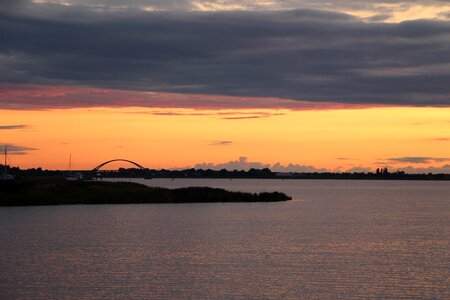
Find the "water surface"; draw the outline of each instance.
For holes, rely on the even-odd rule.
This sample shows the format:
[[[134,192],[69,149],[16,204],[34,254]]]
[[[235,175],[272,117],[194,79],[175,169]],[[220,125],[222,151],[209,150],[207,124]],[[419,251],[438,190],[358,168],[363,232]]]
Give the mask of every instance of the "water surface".
[[[199,299],[215,298],[224,299],[320,299],[343,298],[450,299],[450,182],[396,181],[273,180],[244,180],[152,179],[144,182],[150,185],[170,187],[193,186],[212,186],[251,192],[279,190],[293,196],[294,201],[271,203],[109,205],[90,205],[0,208],[0,299],[138,299],[151,298],[174,299],[186,298]]]

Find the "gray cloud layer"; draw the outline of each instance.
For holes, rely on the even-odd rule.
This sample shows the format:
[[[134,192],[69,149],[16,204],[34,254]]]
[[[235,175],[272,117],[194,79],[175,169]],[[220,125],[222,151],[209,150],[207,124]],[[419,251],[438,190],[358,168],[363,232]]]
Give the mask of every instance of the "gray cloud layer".
[[[397,158],[388,158],[387,160],[391,162],[398,163],[405,163],[424,164],[436,162],[442,162],[449,161],[450,159],[450,158],[446,158],[426,157],[399,157]]]
[[[2,145],[1,149],[2,153],[5,149],[6,146],[8,154],[23,155],[27,154],[31,151],[37,150],[39,149],[24,146],[12,144],[6,144],[0,143],[0,145]]]
[[[367,11],[376,13],[380,15],[401,11],[405,11],[415,6],[420,5],[428,7],[432,6],[439,7],[449,3],[447,0],[335,0],[331,1],[327,0],[274,0],[270,1],[258,0],[40,0],[41,3],[46,2],[49,4],[60,4],[76,6],[86,6],[92,9],[122,11],[127,10],[140,9],[166,11],[169,10],[187,11],[198,10],[278,10],[301,9],[325,9],[335,11]],[[0,3],[5,2],[14,2],[23,4],[27,2],[26,0],[2,0]]]
[[[450,105],[450,21],[417,20],[395,24],[363,22],[349,15],[315,10],[202,12],[145,12],[135,9],[120,12],[94,9],[85,6],[39,5],[29,4],[26,10],[14,9],[14,4],[0,11],[0,66],[3,71],[0,75],[0,83],[64,84],[182,93],[215,94],[238,96],[276,97],[314,101],[330,101],[344,103],[364,103],[430,105]]]

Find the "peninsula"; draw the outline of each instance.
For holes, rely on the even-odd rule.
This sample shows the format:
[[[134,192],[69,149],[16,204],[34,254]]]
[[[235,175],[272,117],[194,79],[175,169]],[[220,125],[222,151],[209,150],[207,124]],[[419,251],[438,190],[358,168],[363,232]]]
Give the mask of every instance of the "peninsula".
[[[248,193],[227,191],[223,189],[204,187],[193,187],[174,189],[170,189],[155,187],[148,187],[141,184],[126,182],[84,181],[69,181],[62,178],[23,178],[10,181],[0,181],[0,206],[26,206],[49,205],[98,204],[128,204],[161,203],[200,203],[223,202],[274,202],[291,200],[291,198],[283,193],[277,192]]]

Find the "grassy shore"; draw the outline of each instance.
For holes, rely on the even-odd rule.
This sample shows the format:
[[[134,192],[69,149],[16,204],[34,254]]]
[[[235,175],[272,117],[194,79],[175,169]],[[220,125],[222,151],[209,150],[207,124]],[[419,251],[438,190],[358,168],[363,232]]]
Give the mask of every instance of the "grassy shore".
[[[140,203],[196,203],[219,202],[271,202],[292,200],[286,194],[278,192],[262,193],[257,194],[238,192],[232,192],[217,188],[201,187],[194,187],[174,189],[170,189],[154,187],[148,187],[141,184],[125,182],[79,181],[68,181],[64,179],[52,178],[30,178],[0,182],[0,206],[24,206],[47,205],[92,204],[117,204]]]

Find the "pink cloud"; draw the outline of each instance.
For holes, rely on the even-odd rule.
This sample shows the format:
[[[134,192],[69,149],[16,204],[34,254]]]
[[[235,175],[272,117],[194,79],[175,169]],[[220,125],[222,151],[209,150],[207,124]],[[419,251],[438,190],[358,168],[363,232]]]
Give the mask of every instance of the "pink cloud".
[[[107,89],[78,86],[58,86],[15,84],[1,84],[0,89],[0,109],[49,109],[95,107],[133,107],[211,109],[279,109],[302,110],[317,110],[350,109],[372,107],[381,105],[345,104],[341,104],[329,102],[316,102],[274,98],[252,97],[239,97],[215,95],[169,93]]]

